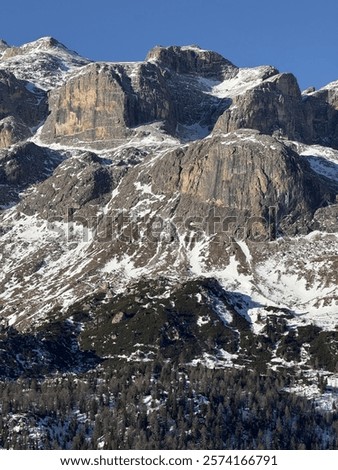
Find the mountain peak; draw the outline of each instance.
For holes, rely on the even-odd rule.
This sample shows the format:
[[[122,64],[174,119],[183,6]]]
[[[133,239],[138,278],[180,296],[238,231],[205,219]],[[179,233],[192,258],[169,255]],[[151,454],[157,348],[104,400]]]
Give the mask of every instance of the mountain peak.
[[[61,44],[58,40],[51,36],[44,36],[33,42],[37,42],[49,44],[50,46],[54,46],[60,44]]]
[[[49,36],[46,36],[33,41],[27,43],[15,49],[21,53],[25,53],[24,54],[28,53],[43,52],[52,52],[53,54],[57,51],[65,52],[69,54],[79,56],[76,52],[69,49],[63,44],[53,37]]]
[[[6,41],[2,39],[0,39],[0,48],[6,48],[10,47]]]
[[[55,46],[60,44],[60,42],[53,37],[51,36],[46,36],[39,38],[36,40],[26,43],[27,45],[36,44],[43,44],[50,47],[55,47]]]
[[[89,60],[82,57],[76,52],[71,50],[50,35],[36,40],[17,47],[11,47],[5,44],[2,48],[0,42],[1,60],[0,68],[11,71],[17,78],[26,80],[31,82],[40,88],[45,89],[49,89],[61,84],[68,73],[77,68],[89,63]]]
[[[50,36],[46,36],[19,46],[10,47],[5,41],[0,42],[0,49],[2,48],[6,50],[3,56],[3,61],[12,58],[10,57],[27,55],[39,53],[50,53],[53,55],[57,55],[61,53],[62,55],[66,54],[70,56],[80,58],[79,54],[69,49],[63,44],[54,38]]]
[[[223,79],[236,74],[238,69],[236,66],[219,54],[213,51],[203,49],[195,45],[189,45],[185,46],[156,46],[150,50],[146,58],[147,61],[156,62],[160,67],[169,69],[177,73],[194,75],[195,74],[209,78]]]

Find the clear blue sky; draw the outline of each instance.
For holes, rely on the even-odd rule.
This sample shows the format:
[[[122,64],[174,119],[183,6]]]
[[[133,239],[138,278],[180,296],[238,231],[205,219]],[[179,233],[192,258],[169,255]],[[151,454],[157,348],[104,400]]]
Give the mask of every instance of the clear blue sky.
[[[149,49],[156,45],[170,45],[197,44],[203,48],[215,50],[239,66],[273,65],[282,71],[291,71],[296,75],[302,89],[312,85],[319,87],[338,78],[338,0],[282,0],[278,2],[271,0],[85,0],[3,0],[0,10],[0,37],[15,46],[45,36],[52,36],[79,53],[94,60],[127,61],[142,60]]]

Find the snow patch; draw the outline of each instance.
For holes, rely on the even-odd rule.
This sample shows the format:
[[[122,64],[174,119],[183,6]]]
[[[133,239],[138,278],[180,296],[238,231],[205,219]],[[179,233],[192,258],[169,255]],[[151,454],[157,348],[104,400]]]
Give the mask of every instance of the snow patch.
[[[227,79],[221,82],[204,78],[199,78],[200,83],[204,88],[206,93],[221,99],[234,97],[242,94],[262,83],[268,72],[271,73],[271,67],[267,66],[258,66],[260,67],[248,68],[240,68],[237,75],[231,79]]]
[[[142,275],[146,273],[145,267],[137,268],[135,267],[133,259],[129,255],[124,255],[121,259],[116,256],[106,263],[104,267],[100,269],[102,273],[114,274],[119,276],[122,278],[130,280],[131,279],[137,278]]]
[[[201,327],[202,326],[211,322],[211,320],[209,316],[207,315],[203,316],[198,317],[197,321],[197,325]]]
[[[215,355],[207,353],[203,353],[202,357],[196,358],[190,362],[190,366],[197,366],[201,364],[210,369],[230,367],[232,368],[234,367],[238,368],[241,367],[237,365],[232,362],[238,358],[238,354],[231,354],[223,349],[219,348]]]

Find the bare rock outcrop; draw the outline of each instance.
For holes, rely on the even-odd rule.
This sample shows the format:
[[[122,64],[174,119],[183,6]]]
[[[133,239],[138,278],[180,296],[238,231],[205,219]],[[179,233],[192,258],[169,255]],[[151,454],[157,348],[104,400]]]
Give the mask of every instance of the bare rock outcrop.
[[[171,178],[163,180],[161,175],[167,174],[163,166],[173,167],[179,170],[178,186],[181,193],[181,200],[176,209],[178,215],[185,217],[195,215],[204,217],[211,207],[223,217],[236,216],[239,224],[258,218],[268,222],[272,208],[280,231],[301,232],[307,231],[314,212],[321,205],[323,200],[334,200],[335,195],[318,182],[305,162],[295,153],[274,138],[243,130],[240,134],[217,135],[210,139],[192,144],[187,151],[173,157],[178,159],[177,163],[169,159],[154,168],[153,178],[158,181],[158,188],[167,189]]]
[[[49,99],[49,105],[50,113],[44,126],[41,137],[44,142],[61,142],[65,144],[80,144],[88,141],[107,142],[113,138],[120,139],[127,137],[124,109],[125,105],[125,97],[118,74],[110,66],[94,64],[88,66],[81,74],[69,79],[64,86],[51,92]]]
[[[0,148],[7,148],[14,144],[24,140],[32,136],[30,129],[23,123],[21,119],[9,116],[0,120]]]
[[[20,144],[14,145],[9,149],[0,149],[0,208],[7,206],[14,202],[20,201],[20,194],[23,190],[48,178],[59,164],[63,158],[59,153],[48,148],[40,147],[30,142],[25,142]]]
[[[222,80],[234,77],[239,70],[236,66],[216,52],[202,49],[197,46],[171,46],[167,47],[157,46],[150,50],[145,60],[155,62],[161,69],[168,69],[178,74],[185,74],[196,75],[207,78],[212,78],[216,80]]]
[[[11,72],[0,70],[0,148],[7,147],[28,137],[33,134],[33,130],[41,121],[45,117],[47,110],[44,92],[36,88],[24,80],[18,80]]]
[[[317,91],[314,91],[308,94],[303,94],[303,105],[305,110],[306,122],[307,126],[311,131],[311,141],[323,145],[330,146],[334,148],[338,148],[338,82],[333,82]]]
[[[311,137],[308,129],[306,123],[301,94],[296,78],[291,74],[287,74],[283,73],[270,77],[254,88],[233,98],[231,106],[225,111],[216,124],[215,129],[224,132],[230,132],[242,128],[249,128],[258,130],[263,133],[296,140],[309,141]]]
[[[11,184],[17,186],[22,189],[39,182],[50,176],[53,171],[58,165],[63,157],[55,151],[35,145],[36,144],[30,142],[17,145],[10,149],[4,149],[0,150],[0,184]]]
[[[67,159],[58,166],[52,176],[38,186],[37,191],[29,195],[23,200],[18,209],[28,215],[36,214],[48,220],[52,219],[69,220],[75,217],[80,224],[87,226],[94,224],[100,208],[111,196],[111,192],[116,186],[125,168],[115,168],[113,172],[109,165],[111,162],[98,157],[93,153],[85,152],[77,156]]]

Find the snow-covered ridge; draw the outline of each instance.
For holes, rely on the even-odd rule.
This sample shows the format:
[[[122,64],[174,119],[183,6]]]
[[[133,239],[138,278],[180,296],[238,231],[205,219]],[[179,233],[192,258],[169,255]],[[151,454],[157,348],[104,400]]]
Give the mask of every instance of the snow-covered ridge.
[[[338,89],[338,80],[334,81],[333,81],[324,86],[317,91],[323,90],[327,90]]]
[[[57,54],[57,51],[62,51],[62,50],[68,54],[81,59],[81,57],[74,51],[69,50],[67,47],[55,39],[49,36],[43,37],[35,41],[30,42],[18,47],[13,46],[13,47],[9,46],[9,49],[11,49],[10,56],[18,55],[22,55],[30,53],[34,53],[40,51],[53,51]]]
[[[193,51],[199,53],[204,52],[208,52],[207,50],[203,49],[197,45],[187,45],[185,46],[181,46],[181,50],[184,51]]]
[[[74,70],[91,62],[75,52],[68,49],[62,44],[50,37],[45,37],[35,41],[31,42],[18,47],[7,47],[1,52],[0,61],[0,69],[5,69],[10,71],[19,79],[23,79],[29,81],[41,89],[48,90],[63,83],[67,75]]]
[[[317,90],[313,88],[311,91],[307,92],[305,91],[306,95],[315,95],[320,92],[323,91],[338,91],[338,80],[336,80],[331,82]]]

